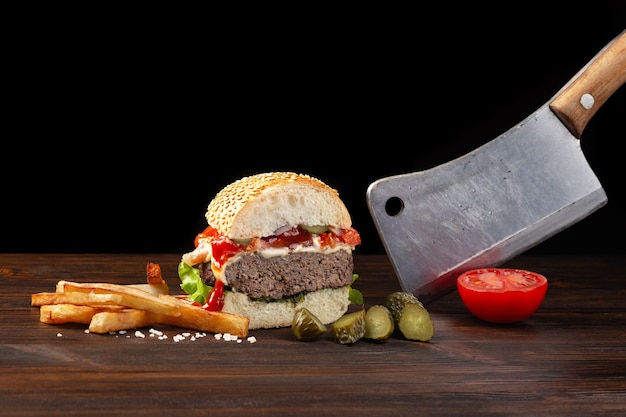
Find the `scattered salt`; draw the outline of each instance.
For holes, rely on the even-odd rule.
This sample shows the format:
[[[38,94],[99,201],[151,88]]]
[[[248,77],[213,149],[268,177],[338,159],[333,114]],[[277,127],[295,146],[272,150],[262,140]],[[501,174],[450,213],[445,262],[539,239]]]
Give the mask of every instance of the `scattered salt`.
[[[236,341],[239,339],[238,336],[230,334],[231,333],[226,333],[223,335],[223,339],[226,341]]]
[[[195,333],[185,332],[180,333],[173,336],[173,342],[179,342],[188,339],[191,341],[195,341],[200,338],[206,337],[208,333],[196,331]],[[215,340],[234,341],[237,343],[241,343],[244,341],[237,336],[227,333],[215,333],[214,335]],[[159,340],[167,340],[168,336],[161,330],[150,328],[148,331],[149,337],[156,338]],[[120,335],[126,335],[126,339],[131,337],[126,330],[120,330],[118,331],[113,331],[109,332],[110,335],[114,335],[116,338]],[[139,330],[136,330],[133,335],[137,338],[146,338],[145,334]],[[255,336],[247,336],[246,341],[252,344],[258,342]],[[90,333],[89,329],[85,329],[83,333]],[[63,337],[62,333],[57,333],[57,337]]]

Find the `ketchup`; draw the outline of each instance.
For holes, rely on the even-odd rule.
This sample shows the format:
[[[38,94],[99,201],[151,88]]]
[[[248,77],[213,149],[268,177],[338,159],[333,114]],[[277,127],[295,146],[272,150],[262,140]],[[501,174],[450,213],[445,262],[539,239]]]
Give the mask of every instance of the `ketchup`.
[[[241,251],[245,249],[244,246],[238,244],[224,236],[221,236],[217,238],[212,240],[211,243],[212,257],[215,263],[215,266],[221,270],[222,267],[227,260]]]
[[[261,238],[265,243],[271,247],[288,247],[294,244],[302,244],[310,246],[311,234],[300,226],[296,226],[298,227],[293,227],[283,232],[278,235],[274,235],[267,237]]]
[[[206,303],[201,307],[204,309],[210,311],[221,311],[223,307],[224,303],[224,298],[225,294],[224,289],[224,284],[221,280],[216,280],[214,286],[209,295]]]

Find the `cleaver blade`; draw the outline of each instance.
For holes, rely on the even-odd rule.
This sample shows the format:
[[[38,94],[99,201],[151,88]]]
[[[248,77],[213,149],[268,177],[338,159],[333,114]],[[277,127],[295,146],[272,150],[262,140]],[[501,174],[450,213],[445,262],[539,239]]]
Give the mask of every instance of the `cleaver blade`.
[[[425,305],[454,290],[457,276],[468,269],[498,266],[586,217],[607,203],[606,194],[582,152],[580,141],[583,129],[608,98],[623,85],[626,79],[626,30],[608,44],[555,95],[546,103],[520,123],[484,145],[456,159],[427,170],[378,179],[368,186],[366,197],[369,211],[403,291],[414,293]]]

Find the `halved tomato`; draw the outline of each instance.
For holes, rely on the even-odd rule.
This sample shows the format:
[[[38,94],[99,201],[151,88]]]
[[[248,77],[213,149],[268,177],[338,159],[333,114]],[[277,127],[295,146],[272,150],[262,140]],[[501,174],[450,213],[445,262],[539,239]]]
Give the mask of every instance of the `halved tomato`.
[[[457,289],[463,302],[470,312],[482,320],[495,323],[513,323],[525,320],[533,314],[542,303],[547,291],[548,283],[544,276],[535,272],[520,269],[498,268],[483,268],[466,271],[457,278]]]

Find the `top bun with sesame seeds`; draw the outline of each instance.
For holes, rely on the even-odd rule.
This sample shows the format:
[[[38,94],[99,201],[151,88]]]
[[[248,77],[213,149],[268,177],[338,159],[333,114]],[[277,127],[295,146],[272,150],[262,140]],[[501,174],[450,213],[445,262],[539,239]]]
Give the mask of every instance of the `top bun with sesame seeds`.
[[[271,172],[244,177],[223,188],[208,205],[206,216],[208,224],[224,235],[235,240],[269,236],[273,234],[282,227],[294,225],[329,226],[340,228],[347,228],[351,226],[351,217],[337,191],[316,178],[307,175],[290,172]]]
[[[195,250],[184,254],[178,270],[184,289],[192,300],[202,305],[249,318],[249,329],[270,328],[290,326],[296,310],[304,306],[325,324],[333,322],[346,312],[351,303],[349,296],[354,276],[353,250],[361,241],[359,233],[351,226],[351,217],[337,191],[318,179],[307,175],[290,172],[268,172],[241,178],[222,189],[209,204],[205,216],[209,226],[195,238]],[[211,300],[220,299],[215,293],[219,287],[224,291],[223,304],[214,306]],[[210,296],[198,289],[211,288]]]

